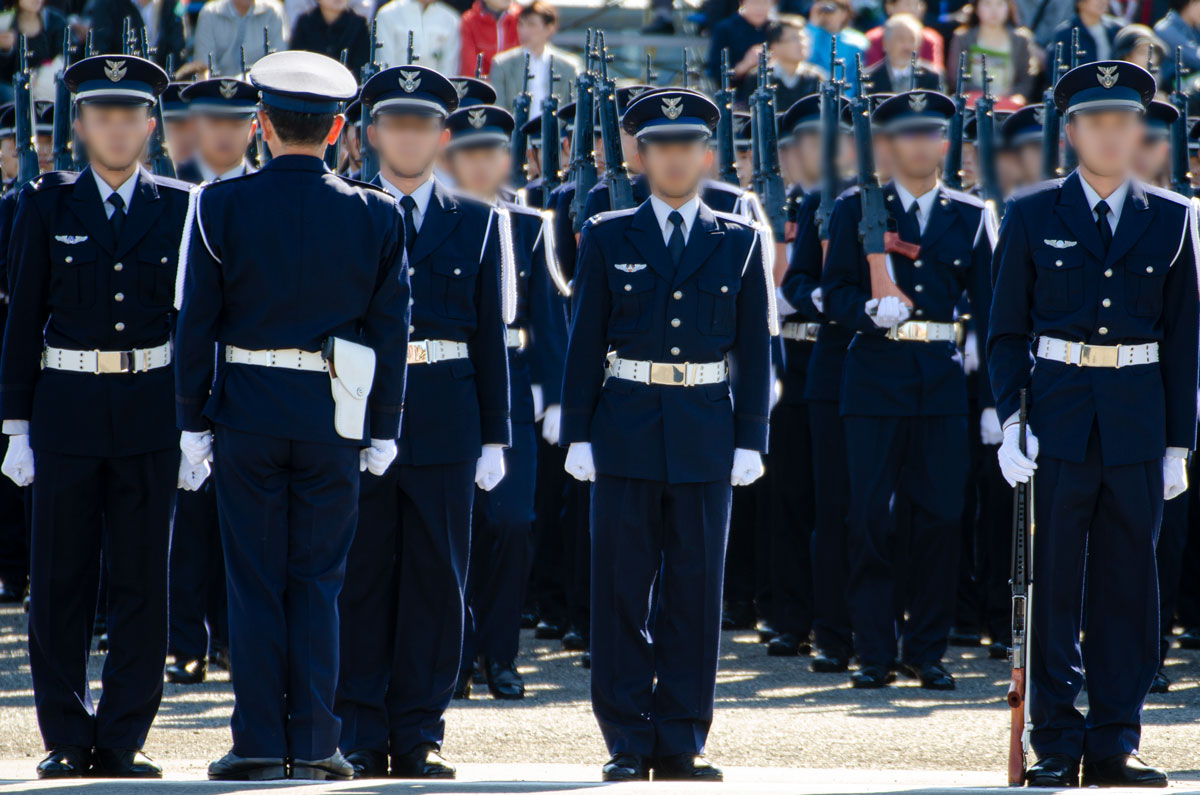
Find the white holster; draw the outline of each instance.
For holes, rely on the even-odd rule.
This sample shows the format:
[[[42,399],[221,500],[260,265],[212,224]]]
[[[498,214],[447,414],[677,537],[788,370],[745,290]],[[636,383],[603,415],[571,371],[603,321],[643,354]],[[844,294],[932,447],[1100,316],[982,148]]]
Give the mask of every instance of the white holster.
[[[375,353],[372,348],[343,339],[332,337],[326,342],[325,351],[329,366],[332,395],[335,405],[335,431],[344,438],[359,440],[363,439],[367,405],[375,370]]]

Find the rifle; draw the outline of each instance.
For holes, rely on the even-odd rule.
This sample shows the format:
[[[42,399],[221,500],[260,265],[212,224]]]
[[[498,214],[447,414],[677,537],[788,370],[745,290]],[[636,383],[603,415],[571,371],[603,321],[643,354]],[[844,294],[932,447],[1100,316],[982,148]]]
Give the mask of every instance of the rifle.
[[[608,64],[612,59],[604,43],[604,33],[597,32],[598,59],[600,70],[599,116],[606,166],[606,178],[610,201],[610,210],[628,209],[635,206],[632,186],[624,159],[620,136],[620,124],[617,105],[615,79],[609,75]]]
[[[555,84],[561,79],[555,70],[554,58],[551,54],[548,62],[546,95],[541,104],[541,173],[543,197],[548,197],[552,191],[561,185],[561,157],[560,132],[558,115],[559,103],[554,91]]]
[[[917,51],[912,51],[910,58],[910,91],[914,91],[919,88],[918,77],[919,77]]]
[[[716,136],[719,164],[718,178],[722,181],[734,185],[739,185],[734,139],[733,101],[735,95],[730,83],[732,71],[729,65],[729,48],[724,48],[721,53],[721,90],[714,96],[721,112],[716,132]]]
[[[836,51],[837,41],[835,36],[831,41],[830,79],[821,85],[819,92],[820,111],[821,161],[826,165],[826,178],[822,181],[820,200],[816,213],[819,238],[826,242],[829,237],[829,223],[837,196],[838,176],[836,166],[837,162],[841,120],[841,97],[845,80],[838,78],[838,66],[845,63],[838,60]]]
[[[54,169],[64,171],[72,170],[74,162],[71,150],[73,107],[70,91],[62,77],[71,64],[71,32],[69,28],[64,30],[63,45],[63,69],[55,75],[54,119],[52,132]]]
[[[1064,156],[1064,166],[1066,171],[1069,172],[1075,169],[1077,165],[1077,158],[1073,148],[1064,134],[1063,138]],[[1078,28],[1073,28],[1071,40],[1071,52],[1069,56],[1070,70],[1078,66],[1081,53],[1078,42],[1079,38],[1079,32]]]
[[[1043,127],[1042,138],[1042,179],[1054,179],[1060,175],[1059,163],[1060,153],[1060,117],[1054,98],[1054,89],[1059,76],[1062,59],[1062,46],[1059,42],[1055,48],[1053,67],[1054,75],[1043,95],[1042,123]]]
[[[775,110],[776,98],[775,89],[769,73],[767,52],[764,47],[759,53],[758,74],[758,86],[750,98],[751,111],[752,155],[754,166],[754,189],[761,199],[766,217],[776,241],[784,242],[786,230],[786,191],[781,173],[778,146],[778,128]]]
[[[122,54],[127,55],[134,55],[135,42],[133,40],[134,35],[130,17],[125,17],[123,21],[122,41],[123,49]]]
[[[986,55],[981,55],[981,73],[982,92],[976,101],[974,110],[977,128],[977,147],[979,166],[979,180],[981,196],[985,203],[990,202],[997,207],[1002,199],[996,170],[994,98],[990,93],[990,83],[992,79],[987,72]]]
[[[579,234],[586,219],[584,214],[588,195],[598,180],[594,149],[595,84],[593,64],[592,32],[589,28],[586,34],[584,69],[578,74],[576,82],[576,107],[570,169],[574,188],[570,209],[573,231]]]
[[[1169,99],[1179,112],[1179,116],[1172,125],[1171,132],[1171,190],[1190,198],[1194,193],[1191,181],[1189,153],[1189,145],[1188,98],[1183,86],[1182,71],[1182,47],[1177,47],[1175,58],[1174,90]]]
[[[18,46],[18,69],[13,75],[17,169],[17,175],[14,187],[19,189],[29,182],[37,178],[40,170],[35,141],[34,103],[31,91],[31,75],[28,64],[28,45],[26,35],[20,34]]]
[[[481,52],[477,54],[475,72],[475,79],[483,79],[483,53]]]
[[[98,54],[96,50],[94,39],[94,30],[89,29],[85,38],[85,56],[90,57]]]
[[[510,181],[514,188],[523,188],[528,182],[528,176],[526,172],[526,163],[528,148],[528,137],[524,129],[530,118],[531,95],[529,91],[530,69],[530,54],[526,52],[524,58],[521,92],[514,98],[513,105],[514,126],[511,145],[512,159]]]
[[[148,153],[150,170],[154,175],[176,178],[175,166],[169,155],[165,138],[165,124],[161,96],[154,100],[152,111],[156,123],[149,142]],[[144,29],[140,38],[141,57],[148,59],[150,55]],[[169,75],[172,70],[174,56],[168,55],[167,62],[167,71]]]
[[[341,147],[342,137],[340,133],[333,145],[326,148],[324,159],[326,166],[336,173],[338,172],[341,162]],[[342,48],[339,59],[343,67],[345,66],[348,58],[348,49]],[[347,103],[343,102],[339,102],[337,108],[338,115],[343,113]]]
[[[367,182],[372,181],[379,171],[379,162],[378,155],[370,144],[366,128],[370,125],[371,115],[371,109],[364,105],[361,110],[359,124],[359,141],[361,162],[359,180]],[[372,22],[370,48],[368,62],[362,66],[360,73],[360,85],[365,86],[369,79],[379,72],[381,68],[377,62],[379,42],[377,36],[377,22]],[[410,34],[410,50],[412,43]]]
[[[653,86],[659,75],[653,68],[652,57],[650,53],[646,53],[645,57],[644,76],[644,84],[648,86]]]
[[[414,45],[414,31],[410,30],[408,32],[407,50],[406,53],[406,65],[411,65],[419,61],[419,55],[415,52]],[[373,55],[371,60],[374,60]]]
[[[950,189],[962,190],[962,160],[963,130],[966,112],[966,97],[964,93],[964,84],[966,77],[966,66],[967,52],[960,52],[957,76],[956,91],[952,99],[955,106],[955,115],[950,119],[947,134],[949,144],[943,170],[943,180]]]
[[[690,62],[689,51],[685,46],[682,55],[682,88],[687,89],[691,89],[691,78],[696,75],[695,71]],[[648,82],[647,85],[653,85]]]
[[[1035,529],[1034,504],[1034,484],[1032,478],[1026,483],[1018,483],[1014,489],[1013,506],[1013,526],[1010,582],[1012,599],[1011,606],[1012,645],[1010,654],[1011,676],[1007,699],[1011,717],[1008,768],[1008,782],[1011,787],[1024,785],[1026,756],[1029,745],[1029,708],[1026,673],[1030,650],[1027,640],[1031,614],[1033,582],[1033,537]],[[1025,389],[1020,389],[1019,446],[1023,455],[1026,451],[1027,406]]]
[[[261,127],[256,126],[255,139],[255,143],[260,167],[269,162],[273,157],[268,145],[266,144]],[[263,31],[263,44],[264,56],[270,54],[271,50],[269,38],[269,29],[264,26]],[[245,69],[244,54],[244,50],[242,57],[243,61],[242,65]]]
[[[883,193],[875,169],[871,120],[871,103],[863,87],[862,54],[856,54],[856,89],[851,105],[858,172],[858,185],[862,211],[858,234],[869,265],[872,297],[877,299],[893,295],[909,306],[913,306],[912,299],[897,287],[887,270],[886,254],[890,249],[914,259],[920,247],[899,240],[895,232],[889,231],[889,216],[885,206]]]

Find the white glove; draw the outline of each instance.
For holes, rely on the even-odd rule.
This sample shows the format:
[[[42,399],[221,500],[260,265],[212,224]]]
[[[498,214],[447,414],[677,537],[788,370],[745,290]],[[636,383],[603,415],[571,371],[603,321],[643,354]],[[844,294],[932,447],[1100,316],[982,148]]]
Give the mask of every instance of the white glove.
[[[596,471],[593,456],[591,442],[575,442],[570,444],[565,461],[564,469],[577,480],[584,481],[594,481],[596,477]]]
[[[185,456],[181,456],[178,478],[177,487],[186,491],[197,491],[209,476],[211,469],[209,462],[205,460],[197,464],[191,464]]]
[[[212,433],[208,431],[199,432],[182,431],[180,438],[180,448],[187,460],[193,465],[197,465],[206,460],[212,460]]]
[[[891,328],[904,322],[910,317],[911,311],[897,296],[886,296],[881,299],[872,299],[865,303],[865,311],[877,327],[885,329]]]
[[[980,423],[980,431],[981,441],[983,445],[991,446],[1000,444],[1003,439],[1003,432],[995,408],[986,408],[981,412]]]
[[[476,474],[475,480],[478,487],[485,491],[491,491],[503,478],[505,474],[505,467],[503,457],[503,445],[489,444],[483,447],[480,457],[477,461]]]
[[[546,408],[543,420],[542,431],[542,435],[546,442],[552,445],[557,445],[559,440],[561,419],[561,406],[558,404],[552,404]]]
[[[360,471],[368,471],[377,477],[383,475],[397,455],[397,445],[395,440],[370,439],[371,446],[360,450]]]
[[[764,467],[760,452],[739,448],[734,450],[734,457],[731,478],[732,486],[743,486],[751,484],[764,474]]]
[[[1186,450],[1179,448],[1168,448],[1167,454],[1163,460],[1164,500],[1170,500],[1185,493],[1188,487]]]
[[[545,409],[544,398],[544,392],[543,387],[539,384],[532,384],[531,391],[534,408],[534,416],[536,420],[541,418]]]
[[[1029,481],[1037,467],[1035,463],[1039,447],[1037,438],[1027,426],[1026,431],[1026,452],[1024,456],[1020,451],[1019,441],[1020,427],[1014,415],[1004,427],[1002,434],[1003,441],[997,453],[1000,467],[1005,480],[1014,487],[1019,483],[1025,483]]]
[[[978,344],[976,332],[972,331],[967,333],[963,349],[963,368],[966,375],[979,370]]]
[[[25,487],[31,484],[34,478],[34,455],[29,443],[28,433],[9,436],[8,447],[3,463],[0,467],[0,471],[19,487]]]
[[[823,292],[821,287],[816,287],[811,294],[811,300],[814,306],[819,312],[823,313],[824,311]]]

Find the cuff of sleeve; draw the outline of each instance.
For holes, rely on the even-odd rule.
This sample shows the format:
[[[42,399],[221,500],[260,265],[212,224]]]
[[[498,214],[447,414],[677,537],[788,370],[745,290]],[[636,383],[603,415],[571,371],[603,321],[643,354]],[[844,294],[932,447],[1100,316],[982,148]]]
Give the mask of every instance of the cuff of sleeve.
[[[735,421],[735,448],[750,450],[763,454],[767,453],[768,433],[768,421],[767,417],[751,416],[738,416]]]
[[[482,430],[482,445],[492,444],[507,447],[511,445],[511,430],[508,414],[489,414],[485,412],[481,414]]]
[[[401,412],[371,410],[369,414],[370,439],[388,439],[393,440],[398,439],[402,416]]]
[[[563,410],[561,416],[560,434],[559,445],[565,447],[575,442],[590,442],[590,431],[591,415]]]
[[[1171,458],[1187,459],[1189,452],[1187,448],[1181,447],[1168,447],[1166,450],[1166,457]]]
[[[27,435],[29,432],[29,420],[22,420],[10,419],[3,421],[2,431],[4,435],[12,436],[17,435]]]
[[[797,313],[799,310],[788,301],[783,292],[782,288],[776,288],[776,301],[779,316],[783,317]]]

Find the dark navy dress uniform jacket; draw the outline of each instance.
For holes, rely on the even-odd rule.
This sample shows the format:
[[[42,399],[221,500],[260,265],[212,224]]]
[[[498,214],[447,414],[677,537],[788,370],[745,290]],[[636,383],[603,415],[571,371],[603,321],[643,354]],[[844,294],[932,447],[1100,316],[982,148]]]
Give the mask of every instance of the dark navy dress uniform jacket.
[[[706,482],[728,479],[735,447],[767,452],[770,379],[769,287],[757,232],[741,218],[711,210],[702,202],[678,268],[673,266],[651,204],[647,200],[637,208],[606,213],[589,220],[582,231],[563,389],[562,444],[591,441],[598,474],[673,483]],[[648,385],[604,376],[605,356],[611,350],[624,359],[687,363],[731,362],[731,381],[688,387]]]
[[[72,350],[124,351],[158,346],[170,341],[174,319],[173,295],[180,236],[187,210],[189,185],[141,170],[119,239],[115,236],[90,168],[79,173],[49,172],[27,185],[20,196],[9,247],[13,291],[0,366],[0,408],[5,419],[31,420],[31,444],[35,449],[69,455],[119,457],[172,448],[179,443],[172,411],[173,380],[170,366],[140,373],[102,375],[40,368],[45,345]]]
[[[404,388],[409,285],[403,266],[403,226],[395,201],[386,193],[333,174],[318,157],[287,155],[275,158],[256,173],[207,185],[198,195],[189,248],[176,348],[178,424],[185,431],[201,431],[216,423],[243,432],[299,441],[348,445],[361,443],[336,435],[330,382],[326,374],[244,364],[226,364],[214,346],[232,345],[251,350],[290,349],[318,351],[331,335],[366,345],[376,352],[376,369],[369,399],[366,438],[396,438],[399,429]]]
[[[845,191],[835,204],[830,225],[830,240],[822,283],[826,314],[841,327],[858,332],[847,349],[840,412],[847,416],[933,416],[966,414],[967,408],[965,377],[960,354],[953,342],[903,342],[887,339],[885,330],[877,328],[863,308],[871,296],[869,267],[857,233],[862,214],[857,186]],[[966,292],[974,316],[985,325],[990,305],[991,235],[982,202],[968,194],[940,187],[923,235],[914,216],[906,216],[893,184],[884,185],[885,207],[896,220],[902,240],[920,245],[920,253],[913,259],[894,253],[890,254],[896,285],[914,301],[912,321],[953,322],[961,298]],[[981,388],[978,402],[983,409],[993,405],[989,391]]]
[[[1001,422],[1018,410],[1020,389],[1027,388],[1031,427],[1038,438],[1042,455],[1077,463],[1083,462],[1092,428],[1099,427],[1103,464],[1116,466],[1160,459],[1168,446],[1194,448],[1196,425],[1198,302],[1195,217],[1188,200],[1172,192],[1134,181],[1129,188],[1109,250],[1105,252],[1077,172],[1068,177],[1036,185],[1009,200],[995,256],[995,295],[988,336],[988,366]],[[1042,335],[1068,341],[1102,345],[1159,342],[1159,364],[1118,368],[1087,368],[1036,358],[1036,338]]]

